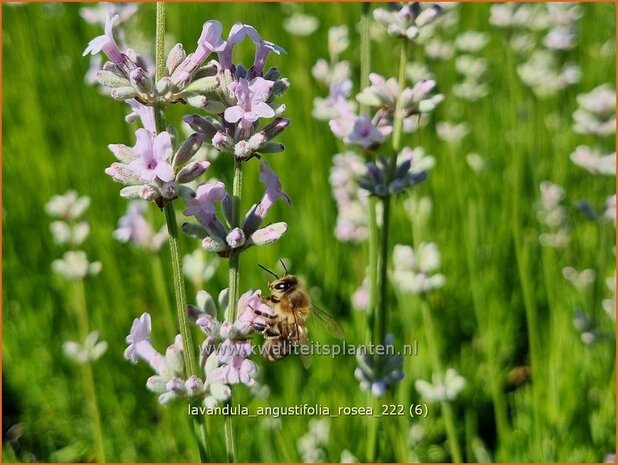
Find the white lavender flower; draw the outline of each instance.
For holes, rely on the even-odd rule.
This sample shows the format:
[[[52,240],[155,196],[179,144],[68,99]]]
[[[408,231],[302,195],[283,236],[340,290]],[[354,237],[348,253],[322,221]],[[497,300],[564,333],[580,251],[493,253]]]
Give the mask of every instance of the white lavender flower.
[[[579,106],[577,110],[573,113],[574,124],[573,128],[576,133],[606,136],[615,133],[616,121],[616,110],[615,103],[616,95],[615,91],[608,83],[597,87],[588,93],[578,95],[577,99]]]
[[[432,383],[424,380],[416,380],[415,387],[425,402],[443,402],[455,400],[466,385],[466,380],[453,369],[449,367],[444,375],[434,373],[432,376]]]
[[[544,180],[540,185],[540,199],[537,205],[537,217],[540,223],[546,227],[546,231],[539,236],[540,245],[556,248],[565,248],[570,239],[570,233],[567,221],[567,217],[566,208],[562,205],[565,195],[565,191],[561,186]]]
[[[616,152],[604,155],[599,151],[584,145],[580,145],[570,154],[570,158],[573,163],[585,169],[592,174],[597,175],[616,176]]]
[[[308,36],[315,32],[319,26],[319,20],[314,16],[301,13],[294,13],[283,21],[283,26],[286,31],[291,34],[303,37]]]
[[[443,286],[446,280],[443,274],[437,272],[440,266],[441,261],[439,252],[436,243],[431,243],[421,242],[416,252],[411,246],[398,244],[393,247],[393,280],[396,286],[404,293],[420,294],[434,290]]]
[[[63,344],[63,351],[66,356],[79,364],[83,364],[93,362],[100,358],[106,351],[108,347],[107,341],[99,340],[99,334],[96,330],[87,335],[83,343],[68,341]]]
[[[89,261],[86,254],[84,251],[68,251],[64,254],[62,259],[57,259],[52,262],[52,270],[59,275],[69,280],[78,280],[86,278],[88,276],[93,276],[99,273],[102,266],[100,261],[90,262]]]

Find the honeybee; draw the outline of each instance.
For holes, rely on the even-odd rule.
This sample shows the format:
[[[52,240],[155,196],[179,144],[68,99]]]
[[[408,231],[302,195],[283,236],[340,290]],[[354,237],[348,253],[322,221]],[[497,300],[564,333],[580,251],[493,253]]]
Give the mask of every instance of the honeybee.
[[[308,319],[316,319],[332,335],[340,339],[344,337],[344,331],[341,325],[327,313],[312,304],[309,294],[300,283],[296,276],[288,274],[285,268],[285,274],[282,278],[261,265],[258,265],[263,269],[277,278],[268,284],[270,295],[263,297],[261,301],[273,310],[270,314],[254,309],[254,312],[266,320],[266,325],[255,324],[255,328],[265,336],[265,340],[262,354],[264,359],[271,361],[279,360],[290,354],[298,345],[306,343],[308,339],[308,329],[306,325]],[[309,358],[303,357],[303,363],[307,366],[309,362]]]

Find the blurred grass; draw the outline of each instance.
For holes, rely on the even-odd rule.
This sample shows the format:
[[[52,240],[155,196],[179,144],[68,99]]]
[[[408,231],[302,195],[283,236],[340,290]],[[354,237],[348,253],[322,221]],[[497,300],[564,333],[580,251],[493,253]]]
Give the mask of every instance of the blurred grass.
[[[447,97],[426,128],[403,142],[422,146],[437,158],[437,165],[414,195],[430,195],[435,208],[429,223],[413,240],[411,227],[403,212],[403,198],[396,201],[392,244],[432,240],[440,246],[447,285],[431,303],[438,334],[424,334],[418,298],[394,294],[392,328],[400,344],[419,338],[421,356],[406,360],[406,378],[387,402],[417,403],[414,379],[431,379],[430,363],[424,351],[429,337],[437,340],[444,366],[456,367],[468,380],[468,388],[453,408],[467,461],[480,460],[478,444],[483,444],[494,461],[598,461],[615,448],[615,346],[612,341],[584,347],[571,321],[579,299],[559,271],[567,265],[596,268],[599,282],[584,309],[614,333],[599,305],[606,292],[604,281],[613,268],[613,228],[591,223],[574,213],[572,245],[562,253],[540,249],[534,208],[540,180],[548,179],[565,185],[570,203],[583,197],[599,204],[614,190],[614,180],[595,178],[572,164],[567,155],[579,144],[593,141],[570,130],[576,95],[615,78],[615,60],[598,58],[598,49],[615,31],[615,5],[587,2],[580,24],[580,46],[568,55],[582,67],[582,82],[552,99],[541,101],[519,82],[505,33],[488,25],[488,4],[461,4],[460,28],[487,31],[491,39],[483,54],[489,60],[491,96],[471,105],[447,96],[457,78],[452,61],[428,63]],[[82,83],[89,61],[80,56],[88,40],[102,32],[80,19],[77,4],[3,5],[3,427],[21,424],[24,432],[17,441],[3,443],[3,461],[92,461],[91,435],[78,369],[62,356],[61,345],[76,334],[69,286],[50,274],[50,263],[63,253],[52,241],[43,205],[51,196],[72,188],[93,198],[87,217],[93,229],[85,248],[90,258],[103,261],[103,272],[86,284],[91,323],[111,345],[107,354],[94,365],[108,461],[192,461],[196,456],[183,405],[161,407],[144,386],[150,370],[143,365],[132,366],[123,359],[124,340],[133,319],[144,311],[153,313],[153,339],[159,349],[169,343],[156,315],[159,308],[153,282],[153,262],[148,255],[117,243],[110,236],[127,204],[118,195],[119,187],[102,172],[113,160],[105,145],[118,142],[133,145],[133,130],[122,121],[126,109]],[[293,84],[284,98],[292,124],[282,138],[287,151],[269,158],[294,206],[276,205],[269,218],[283,218],[291,227],[284,239],[272,246],[252,249],[243,255],[242,288],[263,287],[265,280],[256,263],[276,268],[279,257],[290,258],[293,271],[321,290],[320,305],[342,321],[350,344],[363,344],[362,320],[350,307],[349,296],[362,280],[366,261],[364,247],[339,243],[333,236],[336,212],[327,180],[332,156],[339,149],[326,124],[311,118],[312,98],[325,93],[313,80],[310,69],[319,57],[327,57],[326,32],[331,25],[347,24],[353,32],[361,8],[353,4],[303,4],[296,7],[320,18],[321,28],[309,38],[292,37],[282,29],[282,4],[216,4],[174,3],[168,5],[168,32],[191,49],[205,19],[218,18],[227,30],[236,20],[254,25],[264,37],[286,48],[289,56],[272,58],[269,64],[279,67]],[[309,404],[363,406],[368,403],[353,377],[354,358],[317,359],[307,371],[294,358],[262,367],[262,380],[271,388],[268,399],[253,399],[245,387],[234,388],[234,401],[251,406]],[[426,419],[382,418],[382,461],[447,460],[442,420],[435,407]],[[262,419],[236,417],[240,461],[298,461],[297,440],[308,430],[308,417],[282,417],[280,429],[267,429]],[[358,416],[333,419],[326,459],[337,462],[344,448],[363,460],[364,424]],[[513,367],[530,364],[530,340],[525,307],[538,318],[539,358],[532,382],[507,392],[506,376]],[[464,120],[471,135],[454,147],[435,137],[435,121]],[[395,43],[374,44],[372,69],[390,77],[396,74]],[[145,38],[153,36],[154,4],[143,4],[130,25]],[[255,163],[247,168],[244,198],[254,200],[262,194]],[[213,459],[224,459],[222,419],[211,419]],[[489,170],[476,175],[465,163],[464,155],[472,150],[488,158]],[[417,422],[425,428],[425,445],[412,447],[407,429]],[[208,174],[230,180],[230,161],[219,158]],[[214,295],[225,286],[226,271],[223,265],[206,289]],[[358,75],[358,41],[354,35],[347,55]],[[163,270],[170,276],[167,250],[162,250]],[[240,48],[245,64],[252,59],[249,46]],[[198,244],[185,237],[182,250],[190,251]],[[169,121],[180,116],[185,108],[169,111]],[[558,121],[554,129],[545,124],[551,115]],[[505,429],[495,432],[500,414]]]

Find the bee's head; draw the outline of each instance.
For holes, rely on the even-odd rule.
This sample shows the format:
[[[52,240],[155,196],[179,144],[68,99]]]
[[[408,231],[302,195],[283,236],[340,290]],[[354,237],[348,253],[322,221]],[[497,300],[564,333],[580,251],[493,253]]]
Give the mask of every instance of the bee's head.
[[[272,282],[268,285],[272,294],[278,294],[280,295],[298,286],[298,280],[295,276],[291,275],[287,275]]]

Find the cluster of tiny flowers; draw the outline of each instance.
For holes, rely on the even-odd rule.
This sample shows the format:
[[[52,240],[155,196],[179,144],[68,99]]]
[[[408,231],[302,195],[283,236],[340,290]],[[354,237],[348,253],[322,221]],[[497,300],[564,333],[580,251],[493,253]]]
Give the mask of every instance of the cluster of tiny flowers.
[[[123,243],[131,243],[137,248],[153,252],[157,252],[168,238],[167,226],[163,225],[159,231],[155,233],[150,223],[144,215],[148,207],[147,202],[140,200],[134,200],[129,202],[126,213],[118,220],[118,227],[113,233],[113,237],[117,240]]]
[[[81,218],[90,205],[90,198],[86,196],[80,197],[76,191],[70,190],[64,194],[52,197],[45,206],[46,213],[57,220],[51,222],[50,229],[54,240],[57,244],[71,247],[71,250],[66,251],[61,259],[53,260],[52,265],[52,270],[61,277],[70,281],[77,281],[98,274],[102,266],[100,262],[89,262],[86,252],[74,249],[83,244],[90,231],[89,224]],[[101,357],[107,349],[107,343],[99,340],[99,334],[96,330],[88,334],[83,342],[67,341],[63,344],[63,351],[67,357],[79,364],[90,363]]]
[[[361,353],[357,354],[357,358],[358,366],[355,370],[354,375],[359,382],[362,390],[371,392],[374,396],[379,397],[383,395],[390,387],[398,382],[404,377],[403,369],[403,356],[395,354],[393,342],[394,338],[392,334],[387,334],[384,342],[385,350],[385,354],[378,356],[367,353],[363,354]]]
[[[540,185],[540,199],[537,206],[537,217],[540,223],[546,228],[546,232],[542,233],[539,237],[540,245],[556,248],[562,248],[566,247],[570,239],[570,229],[568,225],[566,208],[562,205],[565,195],[564,189],[558,185],[544,180]]]
[[[466,380],[454,369],[448,368],[444,374],[432,374],[432,383],[424,380],[416,380],[415,387],[423,400],[427,402],[444,402],[453,401],[457,398],[459,394],[466,386]]]
[[[318,463],[326,461],[326,453],[325,449],[329,442],[330,436],[330,419],[311,419],[309,422],[309,428],[307,432],[297,440],[297,446],[302,462],[307,463]]]
[[[581,94],[577,96],[578,107],[573,114],[574,124],[573,128],[576,133],[589,135],[604,136],[615,134],[616,128],[616,92],[610,85],[606,84],[597,87],[588,93]]]
[[[188,208],[183,212],[187,216],[194,216],[200,224],[190,223],[183,224],[183,229],[186,233],[201,238],[204,249],[215,252],[221,256],[228,256],[233,249],[243,250],[253,245],[261,245],[277,241],[287,230],[287,224],[283,222],[272,223],[263,228],[259,228],[274,203],[280,198],[289,203],[289,197],[282,190],[279,179],[266,162],[262,161],[260,165],[260,180],[266,187],[265,192],[261,200],[250,208],[246,215],[242,226],[231,229],[226,226],[232,223],[231,213],[232,197],[226,190],[224,184],[219,181],[209,181],[200,185],[195,192],[185,197]],[[215,202],[221,203],[224,218],[220,220],[215,206]]]
[[[575,3],[548,3],[540,4],[518,3],[501,3],[492,5],[489,22],[495,26],[511,30],[511,48],[526,59],[516,70],[523,83],[530,87],[537,97],[543,98],[555,95],[564,88],[579,82],[581,74],[579,67],[575,63],[565,62],[562,53],[577,46],[577,23],[581,16],[581,6]]]
[[[486,58],[474,55],[484,48],[488,41],[487,34],[476,31],[467,31],[460,34],[455,40],[455,47],[460,53],[455,60],[455,67],[458,74],[462,76],[462,80],[453,86],[452,91],[455,96],[468,101],[476,101],[488,95],[489,89],[486,79],[488,67]]]
[[[314,99],[313,115],[318,119],[328,121],[332,133],[344,142],[350,150],[335,155],[333,167],[329,178],[338,208],[338,215],[335,236],[342,241],[358,242],[367,238],[367,220],[366,216],[367,194],[384,197],[399,193],[423,180],[426,175],[419,170],[420,164],[416,161],[401,159],[396,166],[391,166],[383,160],[368,163],[350,149],[359,149],[366,154],[379,152],[393,132],[396,105],[400,100],[404,132],[412,132],[427,121],[425,117],[443,100],[442,94],[431,94],[436,85],[436,81],[420,76],[412,86],[401,89],[395,78],[386,78],[376,73],[369,74],[370,85],[351,99],[353,89],[349,62],[340,59],[340,55],[349,45],[348,32],[345,26],[329,29],[329,42],[330,62],[320,58],[313,68],[314,79],[329,87],[329,97]],[[433,5],[423,10],[418,2],[398,6],[391,12],[387,7],[374,11],[374,17],[387,28],[390,34],[408,39],[416,39],[422,29],[434,20],[441,8]],[[358,114],[357,110],[359,103],[372,110],[372,114]],[[414,153],[409,149],[405,149],[406,153]]]
[[[266,326],[265,316],[258,316],[256,310],[265,315],[271,315],[272,310],[262,302],[260,291],[249,291],[242,295],[238,303],[235,322],[220,322],[216,319],[217,305],[209,294],[201,290],[197,296],[197,306],[189,306],[189,314],[204,334],[204,341],[200,344],[199,374],[185,378],[185,372],[182,341],[179,334],[163,355],[158,352],[150,343],[151,323],[150,315],[146,313],[134,320],[130,333],[126,339],[128,346],[124,354],[125,358],[135,364],[140,359],[148,363],[156,374],[147,379],[146,388],[159,395],[159,403],[166,404],[177,399],[203,402],[206,407],[213,407],[219,402],[229,399],[231,392],[230,385],[240,383],[250,386],[254,386],[257,368],[254,362],[250,360],[252,345],[249,336],[256,326]],[[223,308],[227,306],[227,292],[223,291],[219,297],[218,307]]]
[[[90,198],[86,196],[80,197],[75,190],[69,190],[65,194],[52,197],[45,206],[46,213],[55,219],[49,227],[55,243],[71,247],[69,251],[65,252],[62,259],[55,260],[52,264],[53,271],[68,280],[81,280],[88,276],[95,275],[101,271],[101,262],[89,262],[86,252],[74,249],[82,244],[91,232],[88,222],[80,219],[90,204]]]
[[[270,42],[262,39],[255,29],[248,25],[237,23],[232,27],[227,40],[221,39],[222,27],[218,21],[206,21],[194,52],[187,55],[181,44],[176,44],[168,54],[165,76],[155,83],[145,61],[130,49],[121,51],[113,36],[113,29],[119,17],[110,15],[105,27],[105,34],[92,40],[83,54],[103,52],[109,60],[98,74],[99,83],[112,89],[111,96],[129,104],[133,111],[126,120],[140,119],[143,127],[136,131],[136,145],[131,148],[118,143],[108,146],[119,161],[105,171],[115,180],[127,186],[121,192],[122,197],[154,200],[160,207],[179,197],[182,185],[194,180],[206,171],[210,163],[202,160],[191,161],[205,141],[219,151],[232,154],[237,160],[242,161],[262,154],[282,151],[284,146],[271,140],[286,128],[290,121],[280,117],[285,110],[285,106],[274,101],[288,89],[289,81],[274,68],[263,70],[269,53],[284,54],[285,50]],[[183,119],[195,131],[183,143],[177,143],[177,131],[172,127],[160,132],[156,131],[153,104],[188,103],[213,115],[204,118],[194,113]],[[233,49],[248,36],[256,47],[254,63],[249,69],[233,63]],[[218,60],[206,61],[213,52],[217,52]],[[274,119],[269,123],[260,126],[261,119]]]
[[[362,176],[366,174],[367,170],[365,163],[362,157],[354,152],[349,151],[337,154],[333,158],[333,165],[330,173],[329,180],[337,206],[338,214],[334,235],[338,240],[346,242],[359,242],[366,239],[368,233],[366,212],[368,200],[368,192],[360,187],[359,182]]]
[[[401,292],[415,294],[422,294],[442,287],[445,283],[445,276],[437,272],[440,266],[441,261],[438,249],[436,243],[427,243],[421,242],[416,251],[411,246],[398,244],[393,248],[393,280],[395,284]]]
[[[307,14],[295,12],[291,15],[283,20],[283,28],[290,34],[302,37],[308,36],[314,33],[320,25],[319,20],[314,16]]]

